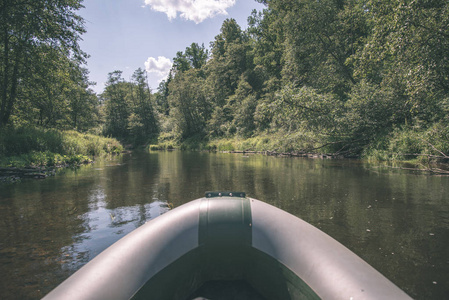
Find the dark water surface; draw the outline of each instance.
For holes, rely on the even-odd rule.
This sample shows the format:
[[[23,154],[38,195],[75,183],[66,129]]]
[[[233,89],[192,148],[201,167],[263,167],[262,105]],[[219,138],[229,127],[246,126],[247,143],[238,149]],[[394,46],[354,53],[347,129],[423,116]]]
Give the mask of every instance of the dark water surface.
[[[264,201],[292,213],[324,231],[360,256],[415,299],[449,299],[449,177],[422,175],[383,169],[357,161],[281,158],[258,155],[216,154],[193,152],[158,152],[154,153],[133,153],[111,161],[101,162],[75,170],[69,170],[45,180],[25,180],[20,184],[0,185],[0,299],[39,299],[111,244],[137,227],[167,211],[170,205],[178,206],[191,200],[202,197],[207,190],[244,190],[248,196]]]

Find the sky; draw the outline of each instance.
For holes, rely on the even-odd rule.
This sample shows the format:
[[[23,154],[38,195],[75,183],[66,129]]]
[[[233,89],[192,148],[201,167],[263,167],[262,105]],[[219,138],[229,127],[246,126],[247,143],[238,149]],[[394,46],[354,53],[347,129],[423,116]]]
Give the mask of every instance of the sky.
[[[141,68],[147,71],[150,88],[155,92],[161,80],[165,79],[172,64],[173,59],[178,51],[183,51],[193,43],[204,44],[207,49],[210,43],[220,32],[221,25],[226,18],[234,18],[244,30],[247,26],[247,19],[253,9],[262,10],[264,6],[253,0],[84,0],[83,5],[86,6],[77,13],[85,19],[86,32],[82,37],[83,41],[80,42],[81,49],[91,56],[87,59],[87,67],[90,71],[89,80],[97,83],[93,88],[96,93],[102,93],[109,72],[117,70],[123,71],[122,77],[128,82],[136,69]]]

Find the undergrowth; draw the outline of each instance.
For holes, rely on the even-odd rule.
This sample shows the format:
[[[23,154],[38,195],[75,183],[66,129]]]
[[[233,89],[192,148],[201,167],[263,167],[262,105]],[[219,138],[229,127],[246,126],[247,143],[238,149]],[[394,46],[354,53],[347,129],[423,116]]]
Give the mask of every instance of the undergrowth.
[[[110,154],[119,154],[123,149],[122,145],[115,139],[102,137],[90,134],[86,134],[73,131],[62,131],[54,129],[46,129],[26,127],[20,128],[4,128],[0,130],[0,166],[7,167],[48,166],[54,166],[72,164],[80,164],[89,162],[98,157]]]

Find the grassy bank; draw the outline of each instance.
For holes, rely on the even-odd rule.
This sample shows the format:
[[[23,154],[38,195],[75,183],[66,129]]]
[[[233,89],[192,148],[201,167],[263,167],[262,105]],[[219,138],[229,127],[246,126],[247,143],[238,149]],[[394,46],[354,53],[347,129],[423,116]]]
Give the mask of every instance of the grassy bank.
[[[110,154],[120,153],[123,149],[122,145],[115,139],[101,137],[89,134],[85,134],[74,131],[61,131],[53,129],[27,128],[5,128],[0,131],[0,167],[7,168],[14,167],[18,168],[33,167],[51,167],[67,165],[75,165],[89,162],[96,158]]]
[[[318,155],[322,154],[355,158],[373,162],[385,162],[389,163],[402,162],[412,163],[414,165],[428,168],[429,164],[449,164],[449,129],[441,126],[435,126],[425,130],[414,128],[397,128],[385,136],[373,136],[363,144],[357,142],[351,145],[351,140],[345,140],[339,141],[328,136],[298,131],[292,133],[278,132],[269,134],[265,133],[257,136],[246,138],[236,136],[227,138],[207,140],[199,138],[190,138],[181,142],[163,138],[158,145],[150,145],[149,150],[169,150],[173,149],[190,150],[223,151],[267,151],[281,153],[312,153]],[[338,148],[344,151],[338,152]]]
[[[158,144],[149,145],[149,150],[169,150],[173,149],[188,150],[227,151],[242,151],[246,150],[255,151],[265,151],[288,152],[298,151],[311,146],[313,147],[313,142],[303,136],[298,136],[298,134],[294,134],[288,137],[285,134],[279,133],[273,134],[264,134],[257,136],[247,138],[243,137],[235,136],[227,138],[203,139],[199,137],[195,137],[189,138],[181,142],[174,139],[160,139]]]

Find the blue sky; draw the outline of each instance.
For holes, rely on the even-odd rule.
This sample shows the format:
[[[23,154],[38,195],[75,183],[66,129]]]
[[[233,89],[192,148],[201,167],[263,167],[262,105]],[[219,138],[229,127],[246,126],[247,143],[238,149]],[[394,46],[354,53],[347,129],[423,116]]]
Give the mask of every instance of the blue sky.
[[[253,0],[84,0],[84,8],[78,12],[85,19],[87,32],[82,37],[81,48],[90,55],[87,65],[90,72],[89,79],[98,83],[93,89],[98,93],[102,92],[109,72],[116,70],[122,70],[125,80],[130,80],[132,73],[139,67],[148,71],[149,84],[152,89],[156,90],[160,81],[166,76],[172,60],[178,51],[182,51],[193,42],[209,47],[209,44],[220,31],[221,25],[226,18],[234,18],[243,29],[247,27],[247,19],[253,9],[262,10],[264,6]]]

